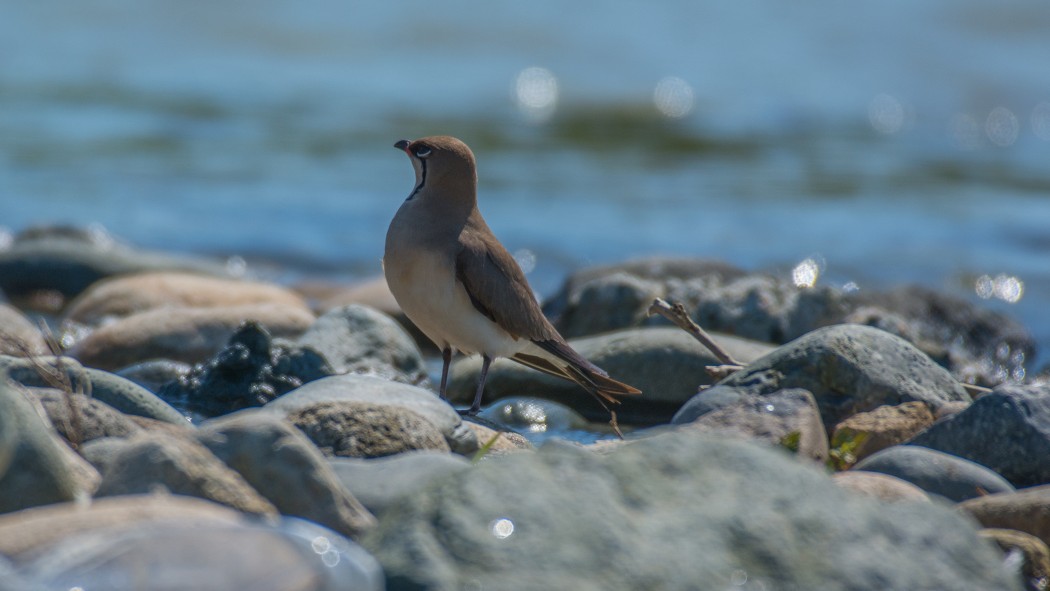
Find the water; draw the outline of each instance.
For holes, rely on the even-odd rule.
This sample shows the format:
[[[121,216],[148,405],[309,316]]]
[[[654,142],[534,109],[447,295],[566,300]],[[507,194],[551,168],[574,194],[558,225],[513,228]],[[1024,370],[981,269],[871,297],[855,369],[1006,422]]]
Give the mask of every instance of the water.
[[[546,295],[574,268],[649,254],[704,256],[785,274],[808,257],[820,263],[820,282],[869,289],[916,282],[965,296],[1019,318],[1044,346],[1050,344],[1048,234],[1050,223],[1050,5],[1036,0],[999,5],[969,0],[897,0],[862,6],[823,1],[791,6],[770,0],[717,3],[519,3],[514,5],[455,2],[358,6],[327,0],[297,3],[85,0],[75,3],[8,3],[0,20],[0,224],[14,231],[40,222],[100,223],[122,238],[148,248],[235,255],[281,265],[284,280],[317,275],[344,280],[378,274],[385,226],[413,184],[411,167],[392,142],[433,133],[457,134],[478,154],[482,211],[510,250],[536,262],[529,279]]]

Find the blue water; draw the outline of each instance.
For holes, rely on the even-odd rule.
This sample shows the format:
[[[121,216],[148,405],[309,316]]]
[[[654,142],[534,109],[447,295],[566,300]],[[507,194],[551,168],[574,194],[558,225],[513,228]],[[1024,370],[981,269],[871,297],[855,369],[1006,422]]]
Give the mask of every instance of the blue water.
[[[387,222],[414,182],[409,164],[390,144],[434,132],[458,135],[473,146],[479,159],[482,212],[509,248],[536,263],[529,276],[540,293],[550,293],[573,268],[649,254],[704,256],[785,274],[806,257],[822,263],[821,282],[869,289],[918,282],[980,301],[1020,319],[1044,346],[1050,345],[1050,270],[1045,254],[1050,241],[1050,3],[1021,0],[1005,5],[969,0],[893,0],[864,6],[822,1],[791,6],[774,0],[644,3],[392,3],[364,8],[341,2],[79,0],[8,3],[0,17],[0,224],[13,232],[35,223],[100,223],[121,238],[141,246],[207,254],[237,254],[278,265],[282,280],[311,275],[345,280],[377,274]],[[548,78],[516,95],[517,77],[530,66],[543,68]],[[983,275],[1024,291],[977,294]],[[669,114],[653,103],[657,85],[669,77]],[[523,103],[555,101],[530,111]]]

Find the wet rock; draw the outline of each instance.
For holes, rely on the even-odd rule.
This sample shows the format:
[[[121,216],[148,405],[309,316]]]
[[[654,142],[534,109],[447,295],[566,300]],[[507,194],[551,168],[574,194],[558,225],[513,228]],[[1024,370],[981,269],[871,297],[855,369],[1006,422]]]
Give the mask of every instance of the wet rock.
[[[556,433],[587,428],[590,424],[584,417],[567,406],[552,400],[529,397],[510,397],[501,399],[479,413],[477,417],[519,432],[526,432],[531,434]]]
[[[905,402],[922,401],[935,410],[948,401],[969,399],[961,385],[945,370],[904,340],[878,329],[857,325],[836,325],[816,330],[779,348],[723,380],[703,394],[707,397],[722,396],[725,390],[756,395],[762,395],[788,388],[803,388],[813,394],[821,411],[825,426],[829,430],[845,419],[859,412],[870,411],[882,405],[898,405]]]
[[[123,414],[102,402],[80,394],[68,393],[52,388],[34,388],[30,391],[41,403],[52,425],[61,436],[75,448],[86,442],[103,437],[129,437],[140,431],[139,426]]]
[[[102,402],[125,414],[149,418],[182,426],[188,423],[185,416],[151,392],[136,384],[109,372],[81,366],[76,360],[68,357],[49,357],[30,360],[0,356],[0,375],[5,375],[13,381],[28,387],[50,387],[61,383],[71,391],[82,393]]]
[[[843,492],[819,471],[807,468],[777,452],[746,443],[676,432],[625,445],[602,456],[563,445],[546,445],[535,453],[509,454],[489,459],[468,471],[439,479],[385,511],[378,528],[362,540],[384,567],[388,589],[453,588],[655,589],[694,588],[699,580],[712,589],[730,588],[744,576],[752,586],[792,589],[824,589],[830,580],[838,590],[886,589],[956,588],[1017,590],[1021,587],[1001,570],[999,553],[978,538],[971,522],[933,503],[899,503],[889,512],[886,505]],[[798,543],[797,532],[807,531],[805,543]],[[551,540],[559,540],[552,553]]]
[[[136,249],[119,243],[100,228],[45,227],[28,229],[18,234],[10,248],[0,251],[0,289],[13,298],[24,297],[35,291],[55,291],[66,297],[74,297],[96,281],[110,276],[158,270],[178,270],[213,275],[227,275],[225,267],[215,262]]]
[[[910,443],[938,450],[976,462],[992,469],[1018,487],[1031,486],[1050,482],[1050,383],[1027,385],[1003,385],[977,400],[965,410],[937,423],[912,439]]]
[[[111,459],[105,465],[97,495],[101,497],[108,496],[149,493],[162,489],[172,493],[207,499],[247,513],[261,515],[276,515],[277,511],[271,503],[259,495],[240,475],[229,468],[204,447],[193,440],[157,433],[141,433],[125,441],[120,448],[111,451]]]
[[[330,310],[322,316],[299,338],[298,342],[319,352],[329,361],[335,373],[363,373],[412,384],[420,384],[428,381],[425,364],[420,351],[412,337],[393,319],[377,310],[360,305],[349,305]]]
[[[1020,562],[1018,570],[1026,585],[1026,591],[1044,591],[1050,578],[1050,547],[1037,537],[1015,530],[990,528],[981,530],[979,534],[982,538],[992,541],[1007,555],[1007,565],[1014,565],[1014,558],[1019,558]]]
[[[61,440],[34,405],[38,403],[21,388],[0,377],[0,457],[4,469],[0,473],[0,514],[41,505],[71,501],[79,497],[86,497],[96,487],[98,475]]]
[[[958,457],[923,447],[912,445],[890,447],[872,455],[855,465],[854,470],[887,474],[915,484],[927,492],[958,502],[988,494],[1010,492],[1015,489],[1010,483],[988,468]]]
[[[264,408],[285,417],[304,408],[323,402],[363,402],[381,406],[386,405],[403,408],[418,414],[435,426],[445,439],[453,452],[472,455],[478,448],[478,443],[473,433],[464,423],[455,409],[432,393],[420,388],[371,376],[344,374],[325,378],[311,382],[268,403]]]
[[[885,405],[868,412],[857,413],[836,425],[831,440],[831,448],[840,448],[855,441],[851,453],[859,461],[881,450],[904,442],[934,423],[934,416],[924,402],[907,402],[899,405]]]
[[[330,531],[304,521],[286,520],[276,527],[265,524],[191,524],[168,522],[145,523],[134,527],[88,532],[66,539],[35,560],[21,566],[23,573],[61,589],[82,588],[115,591],[166,591],[174,588],[213,591],[248,589],[263,591],[334,591],[346,589],[382,590],[382,576],[375,560],[358,546]]]
[[[228,466],[235,470],[284,515],[301,517],[320,524],[349,537],[356,537],[375,526],[375,519],[344,487],[335,473],[318,450],[299,430],[276,416],[256,411],[244,411],[205,423],[198,432],[197,439]]]
[[[353,401],[319,403],[288,413],[287,419],[305,433],[326,456],[355,457],[371,458],[387,456],[414,450],[450,451],[448,444],[440,431],[423,416],[406,408]]]
[[[499,430],[468,419],[465,423],[474,433],[480,446],[479,453],[483,450],[485,455],[533,449],[533,445],[522,435],[513,431]]]
[[[625,424],[647,424],[667,422],[687,399],[696,394],[698,385],[712,383],[704,367],[708,365],[721,365],[711,353],[688,334],[678,328],[650,328],[624,331],[569,341],[575,350],[617,379],[643,390],[643,396],[623,398],[621,404],[615,407],[619,422]],[[505,359],[498,359],[490,366],[483,403],[488,404],[508,396],[531,396],[553,400],[566,405],[589,419],[603,422],[609,420],[608,413],[584,390],[575,383],[544,374]],[[481,364],[480,357],[474,356],[456,361],[451,371],[448,392],[451,400],[463,403],[472,401]],[[731,355],[743,361],[751,361],[769,352],[771,348],[762,344],[722,335],[713,336]]]
[[[970,515],[986,528],[996,528],[1011,529],[1028,533],[1037,537],[1045,543],[1050,544],[1050,484],[1016,491],[1006,492],[981,496],[964,501],[957,506],[960,511]]]
[[[186,363],[169,360],[151,360],[131,365],[114,373],[118,376],[128,380],[152,392],[157,393],[168,383],[185,377],[190,373],[192,366]]]
[[[851,492],[887,502],[930,502],[930,497],[921,488],[907,481],[882,473],[859,471],[848,471],[833,474],[833,480],[839,487]]]
[[[435,480],[467,471],[471,466],[470,462],[461,456],[436,451],[414,451],[381,458],[370,459],[337,457],[328,459],[330,464],[346,488],[373,513],[380,514],[389,507],[422,489]]]
[[[279,286],[250,281],[175,272],[160,272],[113,277],[95,283],[71,302],[65,314],[65,320],[90,325],[150,310],[174,308],[221,308],[270,304],[285,307],[309,309],[305,301],[295,293]]]
[[[671,422],[689,429],[757,440],[791,451],[799,456],[822,464],[828,460],[828,439],[815,400],[810,392],[800,389],[789,389],[761,396],[745,395],[733,403],[723,405],[693,417],[692,411],[697,405],[682,409]]]
[[[225,347],[206,363],[196,365],[189,373],[163,386],[158,393],[161,397],[180,407],[205,416],[212,417],[250,407],[261,406],[281,395],[297,388],[303,384],[333,374],[333,370],[322,356],[312,348],[284,341],[272,339],[267,331],[254,322],[243,324],[230,338]]]
[[[168,359],[190,363],[199,362],[218,352],[242,324],[253,320],[275,336],[293,338],[304,332],[314,320],[312,313],[300,307],[270,304],[215,308],[187,308],[159,309],[136,313],[96,329],[67,351],[85,365],[102,369],[113,370],[151,359]]]
[[[24,315],[17,309],[6,304],[0,303],[0,355],[6,355],[20,357],[40,356],[49,354],[49,349],[39,329]]]

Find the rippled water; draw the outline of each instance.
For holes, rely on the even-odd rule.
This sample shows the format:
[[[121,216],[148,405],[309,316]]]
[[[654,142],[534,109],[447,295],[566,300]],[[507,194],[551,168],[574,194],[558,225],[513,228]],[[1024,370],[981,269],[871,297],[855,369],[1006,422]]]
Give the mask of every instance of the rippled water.
[[[1050,68],[1050,4],[1030,0],[1003,5],[967,0],[894,0],[862,6],[825,1],[792,6],[770,0],[717,3],[674,2],[611,7],[601,2],[391,4],[360,7],[328,0],[288,3],[263,0],[222,2],[82,0],[9,3],[0,19],[0,223],[13,231],[38,222],[97,222],[137,245],[184,251],[231,254],[278,263],[297,274],[356,277],[378,273],[385,225],[413,184],[410,165],[391,145],[397,139],[445,132],[465,139],[478,154],[482,210],[508,247],[534,266],[529,276],[541,293],[550,293],[571,269],[653,253],[712,257],[788,275],[805,260],[809,280],[868,289],[914,281],[977,299],[1020,318],[1044,345],[1050,344],[1050,319],[1042,311],[1050,296]]]

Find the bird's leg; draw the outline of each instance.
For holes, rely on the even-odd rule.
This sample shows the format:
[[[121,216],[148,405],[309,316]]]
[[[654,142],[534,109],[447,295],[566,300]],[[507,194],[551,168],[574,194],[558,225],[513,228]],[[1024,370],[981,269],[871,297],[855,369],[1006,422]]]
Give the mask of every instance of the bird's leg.
[[[452,350],[450,346],[446,346],[442,351],[442,359],[443,363],[439,394],[442,400],[447,400],[447,393],[446,395],[448,373],[449,371],[452,353]]]
[[[471,407],[467,414],[472,416],[477,414],[480,410],[481,402],[488,370],[492,360],[492,358],[483,354],[483,361],[476,393]]]

